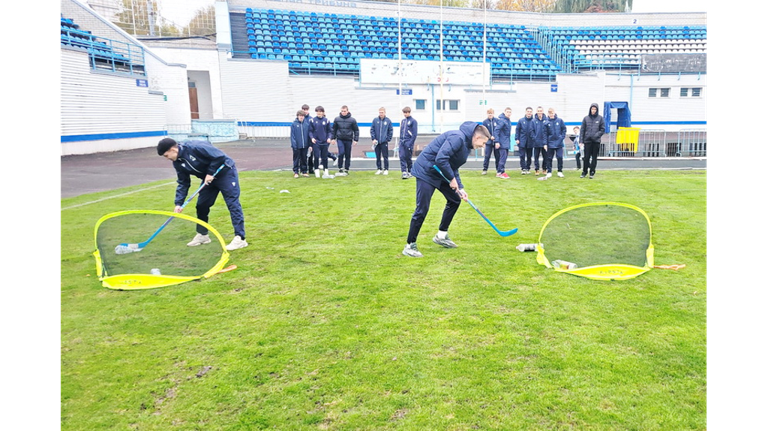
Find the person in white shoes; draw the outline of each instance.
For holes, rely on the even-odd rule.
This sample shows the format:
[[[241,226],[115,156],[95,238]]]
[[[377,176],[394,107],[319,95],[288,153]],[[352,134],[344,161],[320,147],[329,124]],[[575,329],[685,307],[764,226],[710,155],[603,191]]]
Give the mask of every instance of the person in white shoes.
[[[205,182],[206,186],[201,189],[196,202],[197,218],[207,223],[210,209],[214,204],[219,193],[223,196],[230,214],[235,236],[233,240],[225,247],[229,251],[249,246],[245,239],[244,217],[242,207],[239,200],[240,192],[239,180],[235,162],[219,149],[206,141],[185,141],[178,144],[173,138],[163,138],[157,145],[158,154],[172,161],[177,174],[177,183],[174,212],[179,213],[183,210],[181,206],[186,199],[191,183],[191,175],[196,176]],[[197,246],[212,242],[204,225],[197,224],[197,233],[188,246]],[[213,175],[223,164],[224,166],[215,177]]]
[[[437,189],[446,199],[438,231],[431,241],[445,248],[456,248],[457,246],[448,236],[448,230],[455,214],[462,200],[467,200],[469,195],[464,191],[459,172],[459,167],[465,164],[471,151],[483,148],[492,135],[486,127],[473,121],[468,121],[461,124],[459,129],[446,132],[438,136],[428,144],[413,164],[413,175],[416,179],[416,208],[411,218],[406,244],[401,254],[411,257],[423,257],[416,244],[417,238],[429,210],[432,197]]]
[[[564,140],[567,130],[563,120],[557,116],[554,108],[548,108],[548,121],[545,126],[546,132],[546,151],[545,158],[546,178],[551,178],[553,166],[553,159],[557,159],[557,171],[558,177],[564,177],[563,172],[563,158]]]
[[[374,118],[370,130],[370,134],[374,151],[376,156],[376,164],[377,168],[376,175],[388,175],[389,163],[388,150],[388,145],[393,136],[393,128],[391,120],[387,117],[385,108],[381,107],[378,111],[378,117]],[[382,157],[383,159],[383,167],[382,164]]]

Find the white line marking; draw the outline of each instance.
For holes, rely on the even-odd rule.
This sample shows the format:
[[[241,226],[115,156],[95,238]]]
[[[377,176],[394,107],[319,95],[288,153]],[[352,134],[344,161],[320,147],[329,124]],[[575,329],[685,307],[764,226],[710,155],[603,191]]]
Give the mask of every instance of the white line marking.
[[[115,198],[121,197],[135,193],[166,186],[170,184],[175,184],[175,182],[169,182],[154,186],[136,190],[120,194],[99,199],[91,201],[62,208],[62,211],[71,209],[92,204],[104,201]]]

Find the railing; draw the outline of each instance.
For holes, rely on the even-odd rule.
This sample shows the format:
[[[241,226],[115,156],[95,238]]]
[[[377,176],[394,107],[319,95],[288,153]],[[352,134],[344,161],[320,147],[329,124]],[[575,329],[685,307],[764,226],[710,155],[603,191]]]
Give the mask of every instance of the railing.
[[[81,30],[61,28],[61,44],[85,50],[89,55],[91,68],[99,70],[106,70],[136,75],[146,76],[143,48],[136,45],[111,39],[97,38],[89,33]]]
[[[206,140],[213,143],[235,141],[240,138],[236,120],[192,120],[190,124],[170,124],[166,125],[167,136],[172,138],[178,142],[186,140]]]
[[[612,132],[604,136],[599,157],[618,157],[622,158],[643,157],[706,157],[706,147],[707,133],[706,129],[685,129],[675,132],[667,132],[663,130],[647,129],[640,129],[637,143],[627,143],[617,142],[618,133]]]

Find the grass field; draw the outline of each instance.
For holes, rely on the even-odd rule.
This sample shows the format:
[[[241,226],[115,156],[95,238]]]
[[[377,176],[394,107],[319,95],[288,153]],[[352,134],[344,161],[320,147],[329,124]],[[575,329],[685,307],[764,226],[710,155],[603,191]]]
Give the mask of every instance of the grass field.
[[[537,181],[531,176],[502,180],[465,170],[462,175],[470,199],[502,230],[520,228],[516,235],[506,238],[497,235],[469,205],[462,204],[449,232],[459,248],[446,250],[432,243],[444,201],[438,192],[418,241],[425,258],[415,259],[401,255],[415,201],[414,180],[404,181],[397,176],[377,177],[368,171],[333,180],[293,179],[289,172],[241,172],[248,248],[232,252],[231,260],[239,269],[201,281],[147,291],[115,291],[103,288],[95,275],[93,227],[101,215],[127,209],[171,210],[175,185],[158,183],[61,200],[61,428],[66,430],[121,429],[161,430],[228,429],[352,429],[699,430],[707,427],[706,284],[706,171],[602,171],[591,181],[569,171],[566,178]],[[536,242],[542,224],[554,213],[570,205],[598,201],[626,202],[646,210],[653,225],[656,265],[686,264],[681,271],[656,269],[629,281],[599,282],[555,272],[535,263],[535,254],[517,252],[516,244]],[[229,242],[233,232],[221,198],[212,211],[211,222]]]

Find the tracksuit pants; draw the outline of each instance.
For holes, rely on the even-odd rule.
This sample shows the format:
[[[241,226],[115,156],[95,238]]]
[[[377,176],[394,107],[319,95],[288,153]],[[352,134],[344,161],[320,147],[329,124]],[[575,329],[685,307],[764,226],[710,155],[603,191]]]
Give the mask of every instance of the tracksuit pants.
[[[546,154],[543,148],[544,147],[534,147],[533,150],[533,155],[534,167],[536,171],[540,170],[539,156],[540,157],[541,155],[542,161],[542,165],[545,169],[547,167],[543,165],[546,163]]]
[[[409,144],[399,143],[399,156],[401,171],[410,173],[412,168],[412,164],[413,144]]]
[[[407,243],[410,244],[416,242],[419,233],[430,207],[431,199],[436,188],[429,183],[416,177],[416,208],[413,214],[410,222],[410,226],[407,238]],[[461,200],[456,192],[445,182],[441,182],[439,189],[446,199],[446,204],[444,208],[439,228],[440,231],[447,231],[459,207]]]
[[[348,171],[350,167],[352,152],[352,140],[344,140],[338,139],[337,142],[339,151],[338,158],[338,164],[339,170],[345,169],[344,170]]]
[[[498,173],[499,157],[499,150],[495,148],[495,144],[491,143],[485,145],[485,152],[483,166],[483,171],[487,171],[489,166],[491,155],[495,156],[494,157],[494,163],[495,169]]]
[[[497,173],[503,173],[505,172],[505,168],[506,162],[508,157],[509,149],[501,148],[499,149],[498,150],[498,160]]]
[[[307,164],[308,158],[307,156],[308,148],[303,148],[301,149],[293,149],[293,172],[296,174],[300,173],[303,174],[307,173]]]
[[[530,170],[533,148],[529,147],[524,147],[522,148],[518,147],[519,151],[520,165],[521,170]]]
[[[383,157],[383,170],[389,170],[388,142],[381,142],[375,146],[376,162],[377,169],[380,170],[382,169],[382,165],[381,160]]]
[[[596,143],[585,143],[584,149],[584,153],[583,166],[582,174],[586,175],[589,170],[589,175],[594,175],[595,173],[597,163],[597,159],[600,149],[600,143],[598,142]]]
[[[222,195],[228,208],[235,235],[238,235],[245,240],[244,215],[239,199],[240,195],[240,188],[238,175],[236,167],[231,168],[222,170],[216,178],[208,185],[202,188],[198,196],[196,206],[197,218],[207,223],[209,219],[210,208],[214,205],[219,193]],[[203,235],[207,235],[208,231],[203,225],[197,224],[197,232]]]
[[[563,165],[563,148],[561,147],[559,148],[548,148],[546,155],[547,161],[547,172],[550,173],[552,172],[553,164],[553,159],[556,158],[558,165],[557,171],[562,173]]]

